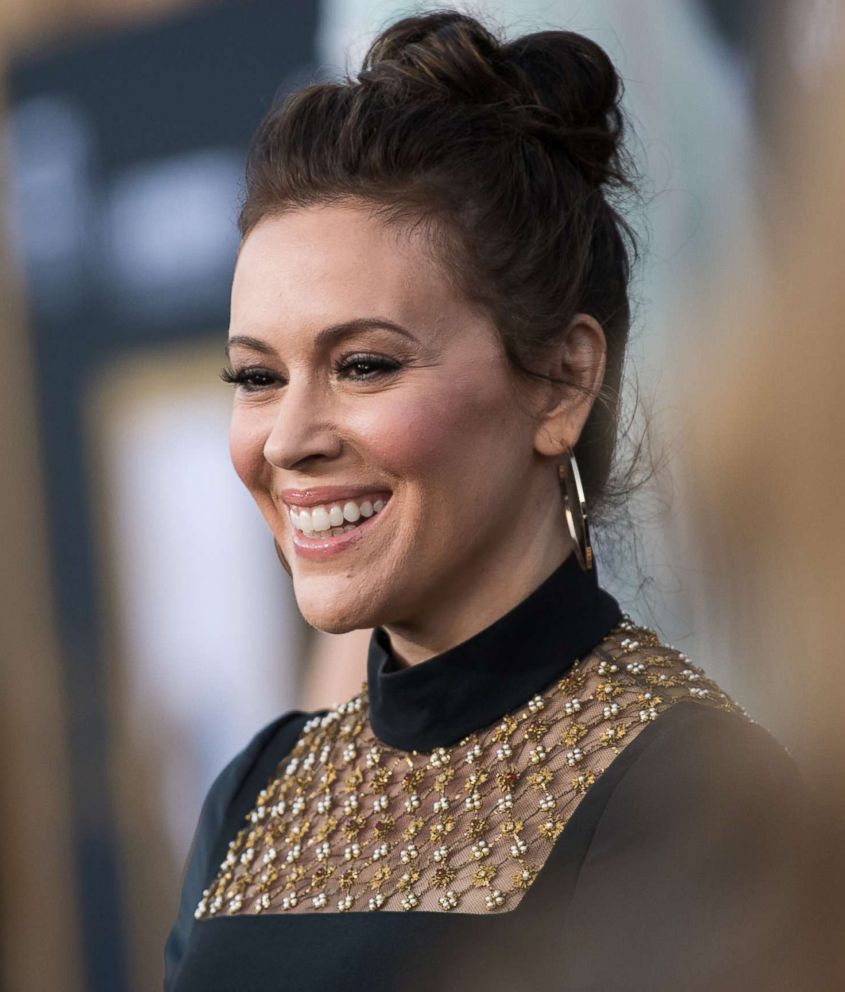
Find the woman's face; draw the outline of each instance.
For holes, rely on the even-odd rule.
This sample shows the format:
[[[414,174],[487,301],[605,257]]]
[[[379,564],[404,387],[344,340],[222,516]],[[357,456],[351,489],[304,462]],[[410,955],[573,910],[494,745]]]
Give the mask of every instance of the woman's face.
[[[548,545],[550,525],[565,534],[557,493],[556,461],[535,448],[536,426],[490,320],[461,297],[416,240],[401,237],[359,205],[318,205],[263,219],[243,241],[231,290],[230,368],[244,379],[236,386],[230,432],[231,457],[237,473],[252,494],[291,567],[297,604],[310,625],[334,633],[381,624],[413,629],[423,618],[454,607],[468,592],[495,597],[519,563]],[[344,531],[324,530],[343,515]]]

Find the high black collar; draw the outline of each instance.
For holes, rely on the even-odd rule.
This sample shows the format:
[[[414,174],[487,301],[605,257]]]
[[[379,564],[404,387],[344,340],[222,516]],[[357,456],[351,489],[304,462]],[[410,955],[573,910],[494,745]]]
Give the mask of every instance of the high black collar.
[[[504,615],[463,642],[423,662],[405,668],[396,667],[388,633],[380,626],[372,631],[368,655],[369,712],[373,731],[384,743],[408,751],[430,752],[434,747],[451,745],[475,730],[487,726],[541,690],[602,640],[623,617],[616,600],[598,585],[596,569],[584,573],[571,553],[534,591]]]

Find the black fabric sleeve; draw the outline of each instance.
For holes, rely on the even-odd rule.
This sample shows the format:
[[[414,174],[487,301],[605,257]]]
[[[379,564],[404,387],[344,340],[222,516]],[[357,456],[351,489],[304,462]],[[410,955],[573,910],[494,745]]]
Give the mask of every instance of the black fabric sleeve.
[[[802,952],[795,939],[808,810],[805,784],[792,758],[767,730],[738,715],[691,703],[679,703],[641,734],[643,746],[607,801],[585,855],[565,921],[566,973],[560,987],[568,992],[669,992],[752,992],[800,988]]]
[[[180,964],[184,956],[194,922],[194,911],[203,891],[212,879],[225,855],[229,843],[241,826],[258,793],[266,784],[279,762],[289,753],[303,725],[313,714],[294,710],[284,714],[260,730],[245,748],[230,761],[215,779],[204,801],[185,866],[177,918],[171,930],[164,949],[165,971],[164,992],[170,992],[174,985]]]

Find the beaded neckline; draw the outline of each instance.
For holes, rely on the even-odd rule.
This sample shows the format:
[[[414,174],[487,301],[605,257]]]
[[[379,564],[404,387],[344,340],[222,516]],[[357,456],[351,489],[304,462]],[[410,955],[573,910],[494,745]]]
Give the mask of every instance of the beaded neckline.
[[[366,682],[356,697],[306,722],[292,750],[260,794],[196,910],[196,918],[281,913],[370,911],[500,912],[514,909],[533,883],[577,807],[617,755],[669,707],[682,701],[745,713],[686,656],[625,616],[613,631],[565,673],[484,728],[477,729],[452,745],[408,752],[384,743],[375,735],[369,717],[369,688]]]

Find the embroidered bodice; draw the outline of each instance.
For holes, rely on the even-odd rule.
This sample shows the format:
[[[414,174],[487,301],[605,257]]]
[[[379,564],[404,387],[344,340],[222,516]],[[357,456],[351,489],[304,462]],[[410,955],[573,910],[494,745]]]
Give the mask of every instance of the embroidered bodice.
[[[592,988],[620,992],[648,989],[794,988],[800,985],[801,955],[792,974],[779,954],[803,919],[799,849],[806,805],[798,771],[783,747],[681,652],[623,614],[617,602],[570,556],[515,607],[463,642],[415,666],[401,666],[384,627],[371,632],[365,684],[353,698],[320,712],[285,711],[258,732],[219,774],[206,797],[184,876],[179,911],[166,945],[166,992],[399,992],[540,992]]]
[[[536,877],[578,805],[621,751],[666,708],[687,701],[739,712],[741,708],[681,652],[660,642],[656,634],[624,617],[590,652],[566,665],[564,673],[491,722],[468,733],[455,742],[421,751],[384,742],[374,731],[368,682],[357,696],[306,722],[291,752],[260,794],[196,910],[197,918],[218,915],[367,911],[504,912],[515,908]]]

